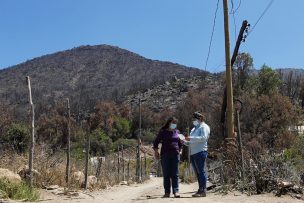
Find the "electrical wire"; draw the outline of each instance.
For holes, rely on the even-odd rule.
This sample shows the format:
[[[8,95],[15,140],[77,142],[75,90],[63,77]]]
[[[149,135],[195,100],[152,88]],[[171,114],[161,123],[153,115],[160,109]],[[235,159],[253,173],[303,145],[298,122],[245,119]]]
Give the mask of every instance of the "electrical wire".
[[[255,28],[258,23],[259,23],[263,16],[264,16],[271,6],[273,4],[274,0],[270,0],[270,1],[266,7],[263,12],[260,16],[256,22],[253,26],[252,29],[251,28],[247,35],[247,37],[250,35]]]
[[[219,5],[219,0],[217,2],[217,3],[215,12],[214,17],[212,30],[209,44],[208,52],[205,65],[205,70],[206,72],[207,68],[209,57],[210,55],[212,42],[215,28],[217,13]]]
[[[233,0],[231,0],[231,9],[230,14],[234,15],[233,16],[234,28],[234,39],[236,42],[236,20],[235,15],[236,11],[234,9],[234,4]]]

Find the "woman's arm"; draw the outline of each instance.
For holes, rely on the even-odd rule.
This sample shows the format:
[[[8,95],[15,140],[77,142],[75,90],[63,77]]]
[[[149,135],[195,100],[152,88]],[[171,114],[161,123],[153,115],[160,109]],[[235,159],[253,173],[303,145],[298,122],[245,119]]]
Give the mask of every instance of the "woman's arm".
[[[189,139],[190,137],[189,142],[192,143],[197,143],[206,142],[204,141],[208,140],[208,133],[204,131],[206,130],[202,127],[203,128],[199,128],[199,136],[191,137],[190,135]]]
[[[158,146],[161,141],[162,141],[162,136],[163,138],[162,133],[162,131],[160,131],[156,137],[153,143],[153,148],[154,150],[158,150]]]
[[[162,137],[163,137],[161,130],[156,137],[153,143],[154,154],[156,159],[159,159],[160,157],[159,151],[158,150],[158,146],[161,141],[162,141]]]

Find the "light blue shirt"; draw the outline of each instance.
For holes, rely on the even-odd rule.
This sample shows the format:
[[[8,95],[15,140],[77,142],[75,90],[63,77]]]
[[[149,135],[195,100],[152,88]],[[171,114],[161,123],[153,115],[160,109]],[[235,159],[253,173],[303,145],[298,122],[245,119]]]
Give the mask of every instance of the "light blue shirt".
[[[190,154],[191,155],[195,154],[202,151],[207,151],[208,149],[208,141],[210,134],[210,127],[204,122],[203,122],[199,125],[193,128],[190,133],[190,141],[185,141],[184,144],[188,146],[189,146]]]

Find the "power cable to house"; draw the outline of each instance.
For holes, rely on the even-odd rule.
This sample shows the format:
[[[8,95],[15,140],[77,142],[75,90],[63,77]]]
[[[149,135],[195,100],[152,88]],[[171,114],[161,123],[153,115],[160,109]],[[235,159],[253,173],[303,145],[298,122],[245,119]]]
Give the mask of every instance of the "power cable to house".
[[[234,29],[234,38],[236,39],[234,39],[236,42],[237,38],[236,18],[235,15],[240,7],[242,2],[243,1],[239,0],[239,3],[236,9],[235,8],[234,0],[231,0],[231,8],[230,15],[231,13],[233,17]]]
[[[275,0],[270,0],[270,1],[260,16],[256,22],[253,26],[252,29],[250,29],[247,35],[247,37],[250,35],[255,28],[256,26],[267,12],[270,8],[272,5],[274,1]]]
[[[215,12],[213,21],[213,25],[209,44],[208,52],[205,65],[205,70],[206,72],[207,68],[208,63],[211,50],[211,47],[213,39],[214,32],[215,28],[217,13],[219,5],[219,0],[217,2],[217,3]]]

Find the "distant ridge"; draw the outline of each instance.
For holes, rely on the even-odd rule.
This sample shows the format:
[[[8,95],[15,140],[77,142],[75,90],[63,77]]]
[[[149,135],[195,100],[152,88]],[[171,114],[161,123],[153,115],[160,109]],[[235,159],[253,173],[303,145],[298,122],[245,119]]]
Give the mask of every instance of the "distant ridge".
[[[27,104],[27,91],[25,83],[25,76],[30,75],[33,87],[33,97],[34,101],[37,105],[37,111],[41,110],[47,106],[51,106],[67,97],[71,99],[73,109],[83,110],[92,108],[98,100],[113,100],[119,102],[127,95],[132,93],[171,81],[174,77],[181,78],[190,78],[195,76],[199,76],[205,73],[201,70],[184,66],[174,63],[147,59],[137,54],[118,47],[106,45],[98,45],[94,46],[83,46],[38,57],[15,66],[0,70],[0,102],[9,105],[23,107]]]

